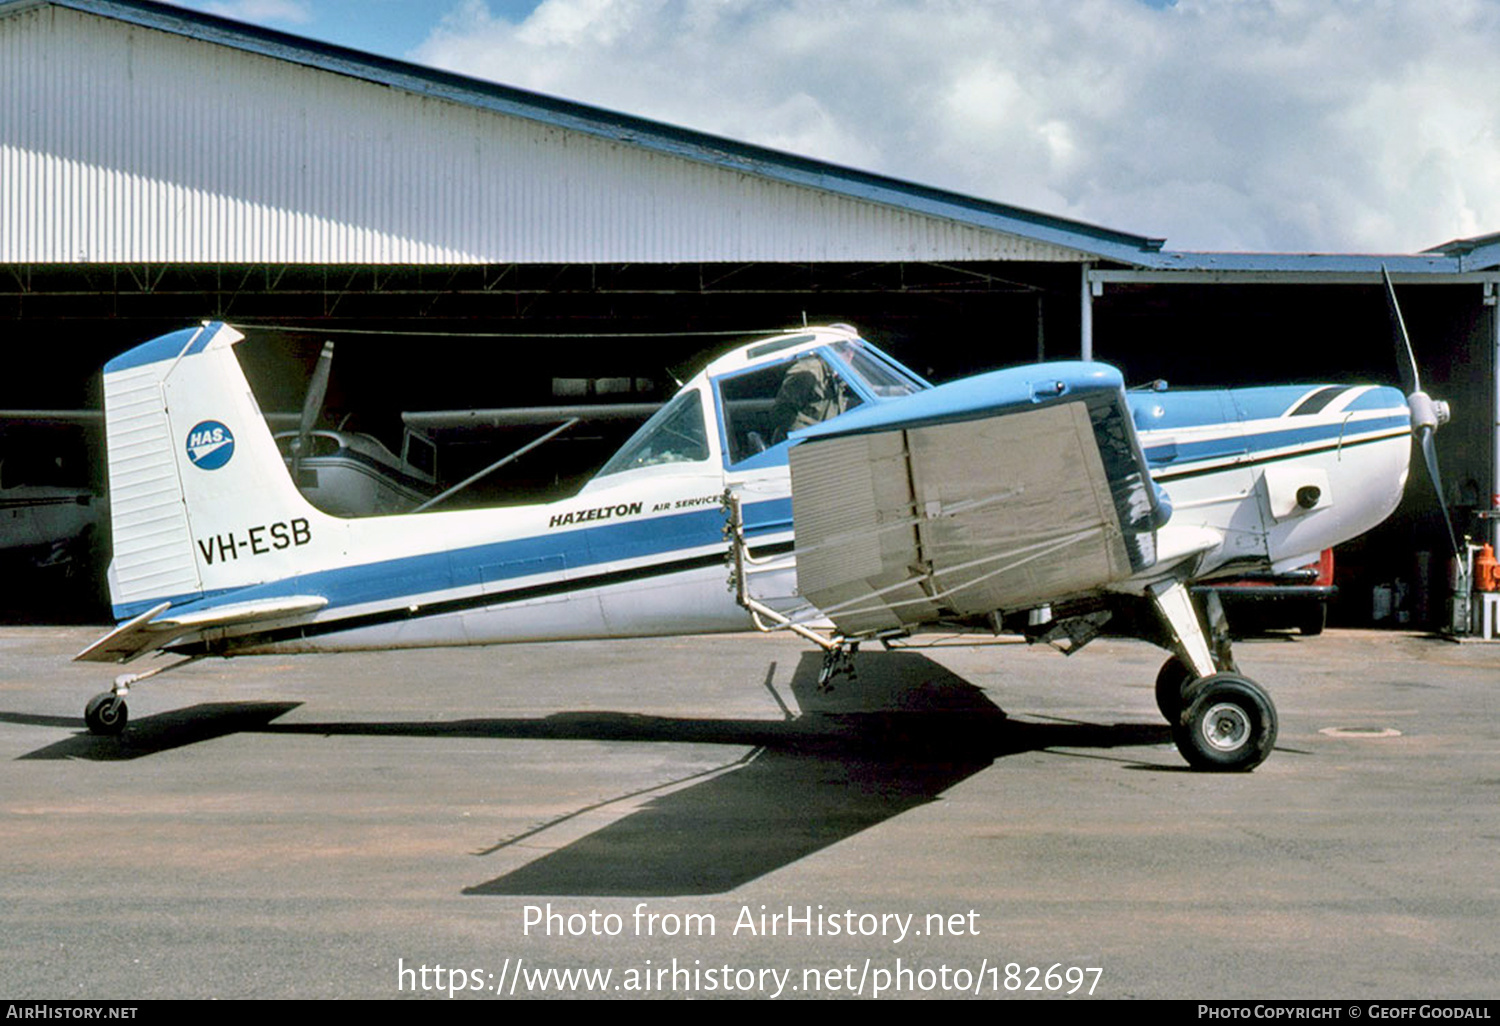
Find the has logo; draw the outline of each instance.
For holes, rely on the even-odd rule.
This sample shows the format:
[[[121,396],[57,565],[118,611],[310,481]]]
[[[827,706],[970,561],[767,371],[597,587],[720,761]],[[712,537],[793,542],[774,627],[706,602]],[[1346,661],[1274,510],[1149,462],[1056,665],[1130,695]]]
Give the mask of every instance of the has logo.
[[[200,469],[209,470],[219,469],[229,462],[234,450],[234,438],[228,427],[218,421],[209,420],[198,423],[187,435],[186,452],[191,462]]]

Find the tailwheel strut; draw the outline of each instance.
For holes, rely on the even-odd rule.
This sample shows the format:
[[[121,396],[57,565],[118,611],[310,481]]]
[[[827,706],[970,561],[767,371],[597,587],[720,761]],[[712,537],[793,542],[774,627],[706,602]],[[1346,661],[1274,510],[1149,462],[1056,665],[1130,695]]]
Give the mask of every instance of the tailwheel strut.
[[[169,664],[138,673],[121,675],[116,678],[111,690],[96,695],[86,704],[84,715],[85,724],[91,733],[100,736],[118,736],[124,732],[128,723],[128,708],[124,699],[133,685],[162,673],[188,664],[204,657],[198,653]]]

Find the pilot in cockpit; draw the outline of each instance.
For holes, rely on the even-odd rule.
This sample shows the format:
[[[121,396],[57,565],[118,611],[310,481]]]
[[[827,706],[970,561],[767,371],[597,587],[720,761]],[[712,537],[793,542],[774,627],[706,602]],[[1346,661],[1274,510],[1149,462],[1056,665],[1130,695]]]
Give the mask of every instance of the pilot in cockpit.
[[[817,424],[838,415],[857,403],[857,399],[851,403],[847,388],[840,377],[816,353],[807,353],[793,362],[783,378],[775,399],[772,411],[773,436],[772,444],[784,440],[790,432]]]

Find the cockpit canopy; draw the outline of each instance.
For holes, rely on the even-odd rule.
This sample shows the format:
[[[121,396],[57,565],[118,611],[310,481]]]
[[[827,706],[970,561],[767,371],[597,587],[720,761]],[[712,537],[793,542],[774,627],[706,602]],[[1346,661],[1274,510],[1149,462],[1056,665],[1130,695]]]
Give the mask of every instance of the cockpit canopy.
[[[718,456],[725,467],[740,468],[785,463],[787,436],[867,403],[899,398],[929,387],[928,383],[846,329],[835,327],[749,345],[716,360],[638,430],[596,475],[596,479],[632,470],[670,464],[706,462]]]

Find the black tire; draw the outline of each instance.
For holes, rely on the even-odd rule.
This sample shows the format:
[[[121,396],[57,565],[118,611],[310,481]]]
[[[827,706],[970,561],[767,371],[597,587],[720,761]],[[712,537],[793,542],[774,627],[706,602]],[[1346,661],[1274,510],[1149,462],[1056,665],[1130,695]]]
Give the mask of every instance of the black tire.
[[[1251,680],[1231,674],[1221,673],[1194,681],[1185,691],[1185,708],[1173,728],[1174,740],[1183,756],[1193,768],[1206,771],[1247,772],[1259,765],[1272,752],[1277,734],[1277,721],[1274,706],[1266,692]]]
[[[1327,615],[1327,607],[1325,603],[1319,602],[1302,617],[1299,626],[1299,631],[1304,636],[1316,636],[1322,633],[1326,625]]]
[[[117,698],[113,693],[106,692],[97,695],[88,702],[84,715],[86,725],[91,733],[101,736],[117,736],[125,730],[128,720],[128,711],[125,701]]]
[[[1175,654],[1163,664],[1156,679],[1155,688],[1156,702],[1160,711],[1169,723],[1177,723],[1184,708],[1183,694],[1194,674]]]

